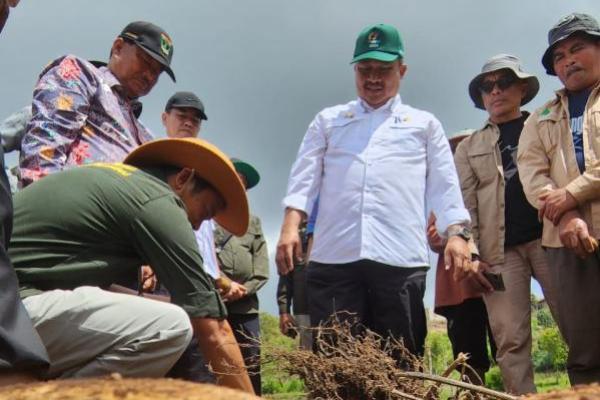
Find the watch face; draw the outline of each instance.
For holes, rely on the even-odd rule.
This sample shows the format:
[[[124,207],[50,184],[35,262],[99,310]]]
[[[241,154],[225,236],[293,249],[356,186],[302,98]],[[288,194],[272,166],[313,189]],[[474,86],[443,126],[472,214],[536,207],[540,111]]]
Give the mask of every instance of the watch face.
[[[471,239],[472,235],[472,233],[470,229],[466,227],[462,227],[457,233],[457,236],[459,236],[466,241],[468,241]]]

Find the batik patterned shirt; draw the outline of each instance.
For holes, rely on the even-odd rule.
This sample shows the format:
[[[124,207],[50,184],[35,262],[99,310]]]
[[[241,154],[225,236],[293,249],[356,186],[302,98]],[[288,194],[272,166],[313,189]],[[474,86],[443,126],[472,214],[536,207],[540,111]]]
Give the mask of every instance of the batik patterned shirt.
[[[72,55],[67,55],[52,62],[43,71],[33,93],[32,118],[27,127],[27,132],[23,139],[20,161],[21,185],[25,186],[46,175],[74,166],[95,162],[115,162],[122,161],[128,153],[143,143],[152,139],[152,134],[135,118],[132,106],[133,101],[125,96],[118,81],[108,68],[104,67],[97,68],[89,62]]]

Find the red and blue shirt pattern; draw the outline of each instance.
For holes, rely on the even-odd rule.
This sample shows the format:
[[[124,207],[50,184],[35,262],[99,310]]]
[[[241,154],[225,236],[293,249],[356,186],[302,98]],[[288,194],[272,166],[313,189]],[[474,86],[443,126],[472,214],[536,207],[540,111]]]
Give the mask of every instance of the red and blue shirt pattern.
[[[151,134],[137,119],[133,114],[132,101],[123,94],[119,82],[107,67],[98,68],[87,61],[71,55],[67,55],[50,63],[42,73],[33,93],[32,111],[33,115],[23,139],[20,160],[21,185],[23,187],[49,174],[74,166],[98,162],[120,162],[134,149],[143,143],[153,139]]]

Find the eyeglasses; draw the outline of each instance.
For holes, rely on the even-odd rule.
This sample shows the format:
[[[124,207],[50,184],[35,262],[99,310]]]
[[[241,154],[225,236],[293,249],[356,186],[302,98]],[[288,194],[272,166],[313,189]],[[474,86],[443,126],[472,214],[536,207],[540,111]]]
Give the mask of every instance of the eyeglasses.
[[[497,85],[500,90],[503,91],[507,89],[511,86],[517,82],[518,78],[512,75],[505,75],[495,80],[485,80],[480,83],[479,88],[480,92],[488,94],[491,93],[496,85]]]

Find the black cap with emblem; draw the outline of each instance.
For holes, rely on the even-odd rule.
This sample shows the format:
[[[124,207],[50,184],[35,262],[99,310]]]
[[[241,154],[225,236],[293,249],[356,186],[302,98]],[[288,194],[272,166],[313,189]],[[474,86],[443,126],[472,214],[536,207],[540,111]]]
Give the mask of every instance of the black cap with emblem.
[[[169,111],[173,108],[192,108],[198,111],[198,116],[203,120],[207,120],[207,115],[206,117],[204,106],[200,99],[192,92],[177,92],[169,98],[165,107],[165,111]]]
[[[174,82],[176,77],[170,67],[173,54],[173,43],[169,35],[160,27],[149,22],[141,21],[137,21],[129,24],[124,28],[119,37],[130,41],[138,46],[154,59],[158,61],[164,68],[164,69]]]

